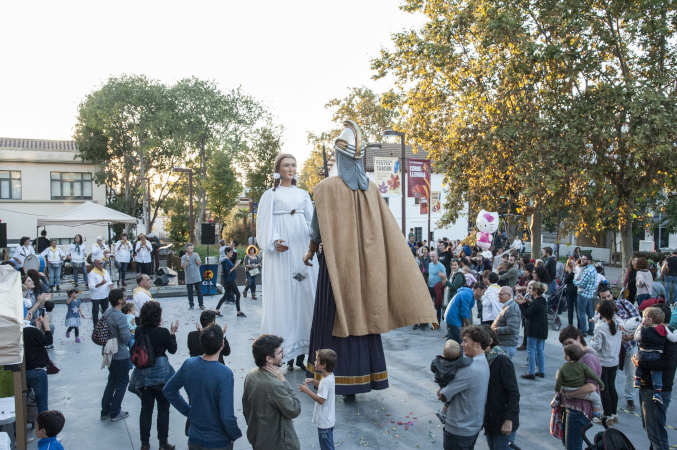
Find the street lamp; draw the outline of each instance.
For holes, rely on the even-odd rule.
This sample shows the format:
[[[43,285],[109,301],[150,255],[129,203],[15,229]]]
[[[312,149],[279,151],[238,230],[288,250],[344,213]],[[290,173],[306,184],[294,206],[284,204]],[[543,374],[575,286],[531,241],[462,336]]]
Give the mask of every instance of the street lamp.
[[[142,182],[146,181],[147,183],[146,195],[144,197],[144,202],[147,208],[147,212],[146,235],[151,234],[151,217],[150,194],[150,178],[145,177],[141,176],[136,176],[136,180]]]
[[[192,179],[193,173],[192,169],[180,167],[173,167],[171,172],[178,173],[182,173],[187,172],[189,175],[189,224],[190,226],[189,231],[189,238],[191,243],[195,244],[194,239],[194,232],[193,209],[193,188]]]
[[[402,189],[402,232],[405,237],[407,237],[406,230],[406,223],[405,225],[406,217],[406,171],[405,140],[405,133],[396,131],[391,129],[383,131],[383,137],[397,136],[400,137],[401,145],[401,165],[402,183],[401,181]]]

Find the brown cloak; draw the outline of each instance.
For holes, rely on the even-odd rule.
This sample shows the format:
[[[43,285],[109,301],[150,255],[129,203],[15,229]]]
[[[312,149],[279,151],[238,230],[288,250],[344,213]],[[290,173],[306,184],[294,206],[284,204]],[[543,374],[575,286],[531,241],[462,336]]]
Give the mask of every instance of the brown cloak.
[[[352,190],[337,176],[324,179],[314,190],[318,221],[328,270],[336,303],[336,311],[333,333],[336,337],[359,336],[370,334],[381,334],[400,327],[422,323],[437,323],[436,314],[428,289],[409,247],[388,206],[374,183],[370,181],[368,191]]]

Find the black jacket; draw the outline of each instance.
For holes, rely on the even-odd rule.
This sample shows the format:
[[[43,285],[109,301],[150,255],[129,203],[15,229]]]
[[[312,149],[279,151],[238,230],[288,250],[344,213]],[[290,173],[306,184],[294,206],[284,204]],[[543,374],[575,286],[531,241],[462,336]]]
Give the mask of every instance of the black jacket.
[[[575,278],[575,275],[573,271],[569,273],[565,271],[564,276],[564,282],[566,285],[566,296],[569,297],[576,297],[577,295],[577,286],[575,286],[573,282]]]
[[[487,399],[485,407],[484,424],[485,434],[497,435],[501,433],[501,428],[505,420],[512,420],[512,431],[518,430],[519,424],[519,405],[520,395],[514,367],[512,363],[507,355],[498,355],[490,365],[490,377],[489,381]]]
[[[552,282],[552,281],[556,279],[557,260],[558,259],[551,255],[545,264],[545,269],[547,273],[548,277],[548,281],[547,282],[548,284]]]
[[[524,304],[523,314],[526,319],[525,336],[540,339],[547,339],[548,335],[547,308],[545,297],[541,296],[535,299],[530,303]]]
[[[200,331],[195,331],[189,332],[187,339],[187,343],[189,351],[190,357],[200,356],[204,353],[201,346],[199,338],[200,336]],[[231,349],[228,341],[224,335],[224,346],[219,356],[219,362],[224,364],[224,356],[229,356],[231,352]]]
[[[51,331],[47,331],[43,333],[35,327],[24,327],[23,332],[26,369],[27,371],[39,368],[45,368],[50,359],[44,346],[52,345],[53,341],[53,337]]]
[[[639,366],[644,369],[644,373],[641,382],[642,389],[646,389],[653,390],[653,385],[651,379],[651,371],[662,371],[663,384],[662,391],[672,391],[677,365],[677,344],[666,340],[664,347],[662,356],[658,360],[652,361],[640,361]]]
[[[176,335],[172,335],[168,329],[162,327],[152,326],[142,326],[137,327],[135,331],[135,340],[138,340],[142,334],[147,334],[153,349],[154,354],[156,358],[163,357],[167,357],[166,351],[172,354],[176,354],[177,348]]]

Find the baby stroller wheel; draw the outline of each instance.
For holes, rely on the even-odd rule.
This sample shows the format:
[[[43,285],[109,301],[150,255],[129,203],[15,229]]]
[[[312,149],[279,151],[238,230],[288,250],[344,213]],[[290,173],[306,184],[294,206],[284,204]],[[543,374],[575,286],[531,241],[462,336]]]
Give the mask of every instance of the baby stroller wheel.
[[[561,322],[558,316],[553,322],[552,327],[553,330],[555,331],[559,331],[561,328]]]

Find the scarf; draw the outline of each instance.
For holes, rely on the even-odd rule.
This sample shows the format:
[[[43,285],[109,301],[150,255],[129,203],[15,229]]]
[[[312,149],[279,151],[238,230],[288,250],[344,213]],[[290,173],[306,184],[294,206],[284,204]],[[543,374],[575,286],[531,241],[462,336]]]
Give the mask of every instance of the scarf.
[[[57,256],[57,253],[59,249],[58,247],[54,246],[50,246],[49,249],[56,259]]]
[[[144,293],[148,295],[151,299],[152,300],[153,298],[151,293],[146,289],[140,286],[137,286],[133,291],[133,296],[136,296],[137,293]]]
[[[93,273],[95,273],[99,275],[103,278],[105,279],[105,270],[103,271],[96,267],[95,267],[90,271]]]
[[[78,243],[74,243],[76,253],[79,255],[80,253],[80,244]]]
[[[507,354],[504,349],[500,346],[496,345],[498,346],[493,347],[490,352],[486,354],[486,358],[489,365],[494,361],[497,356],[503,354]]]

